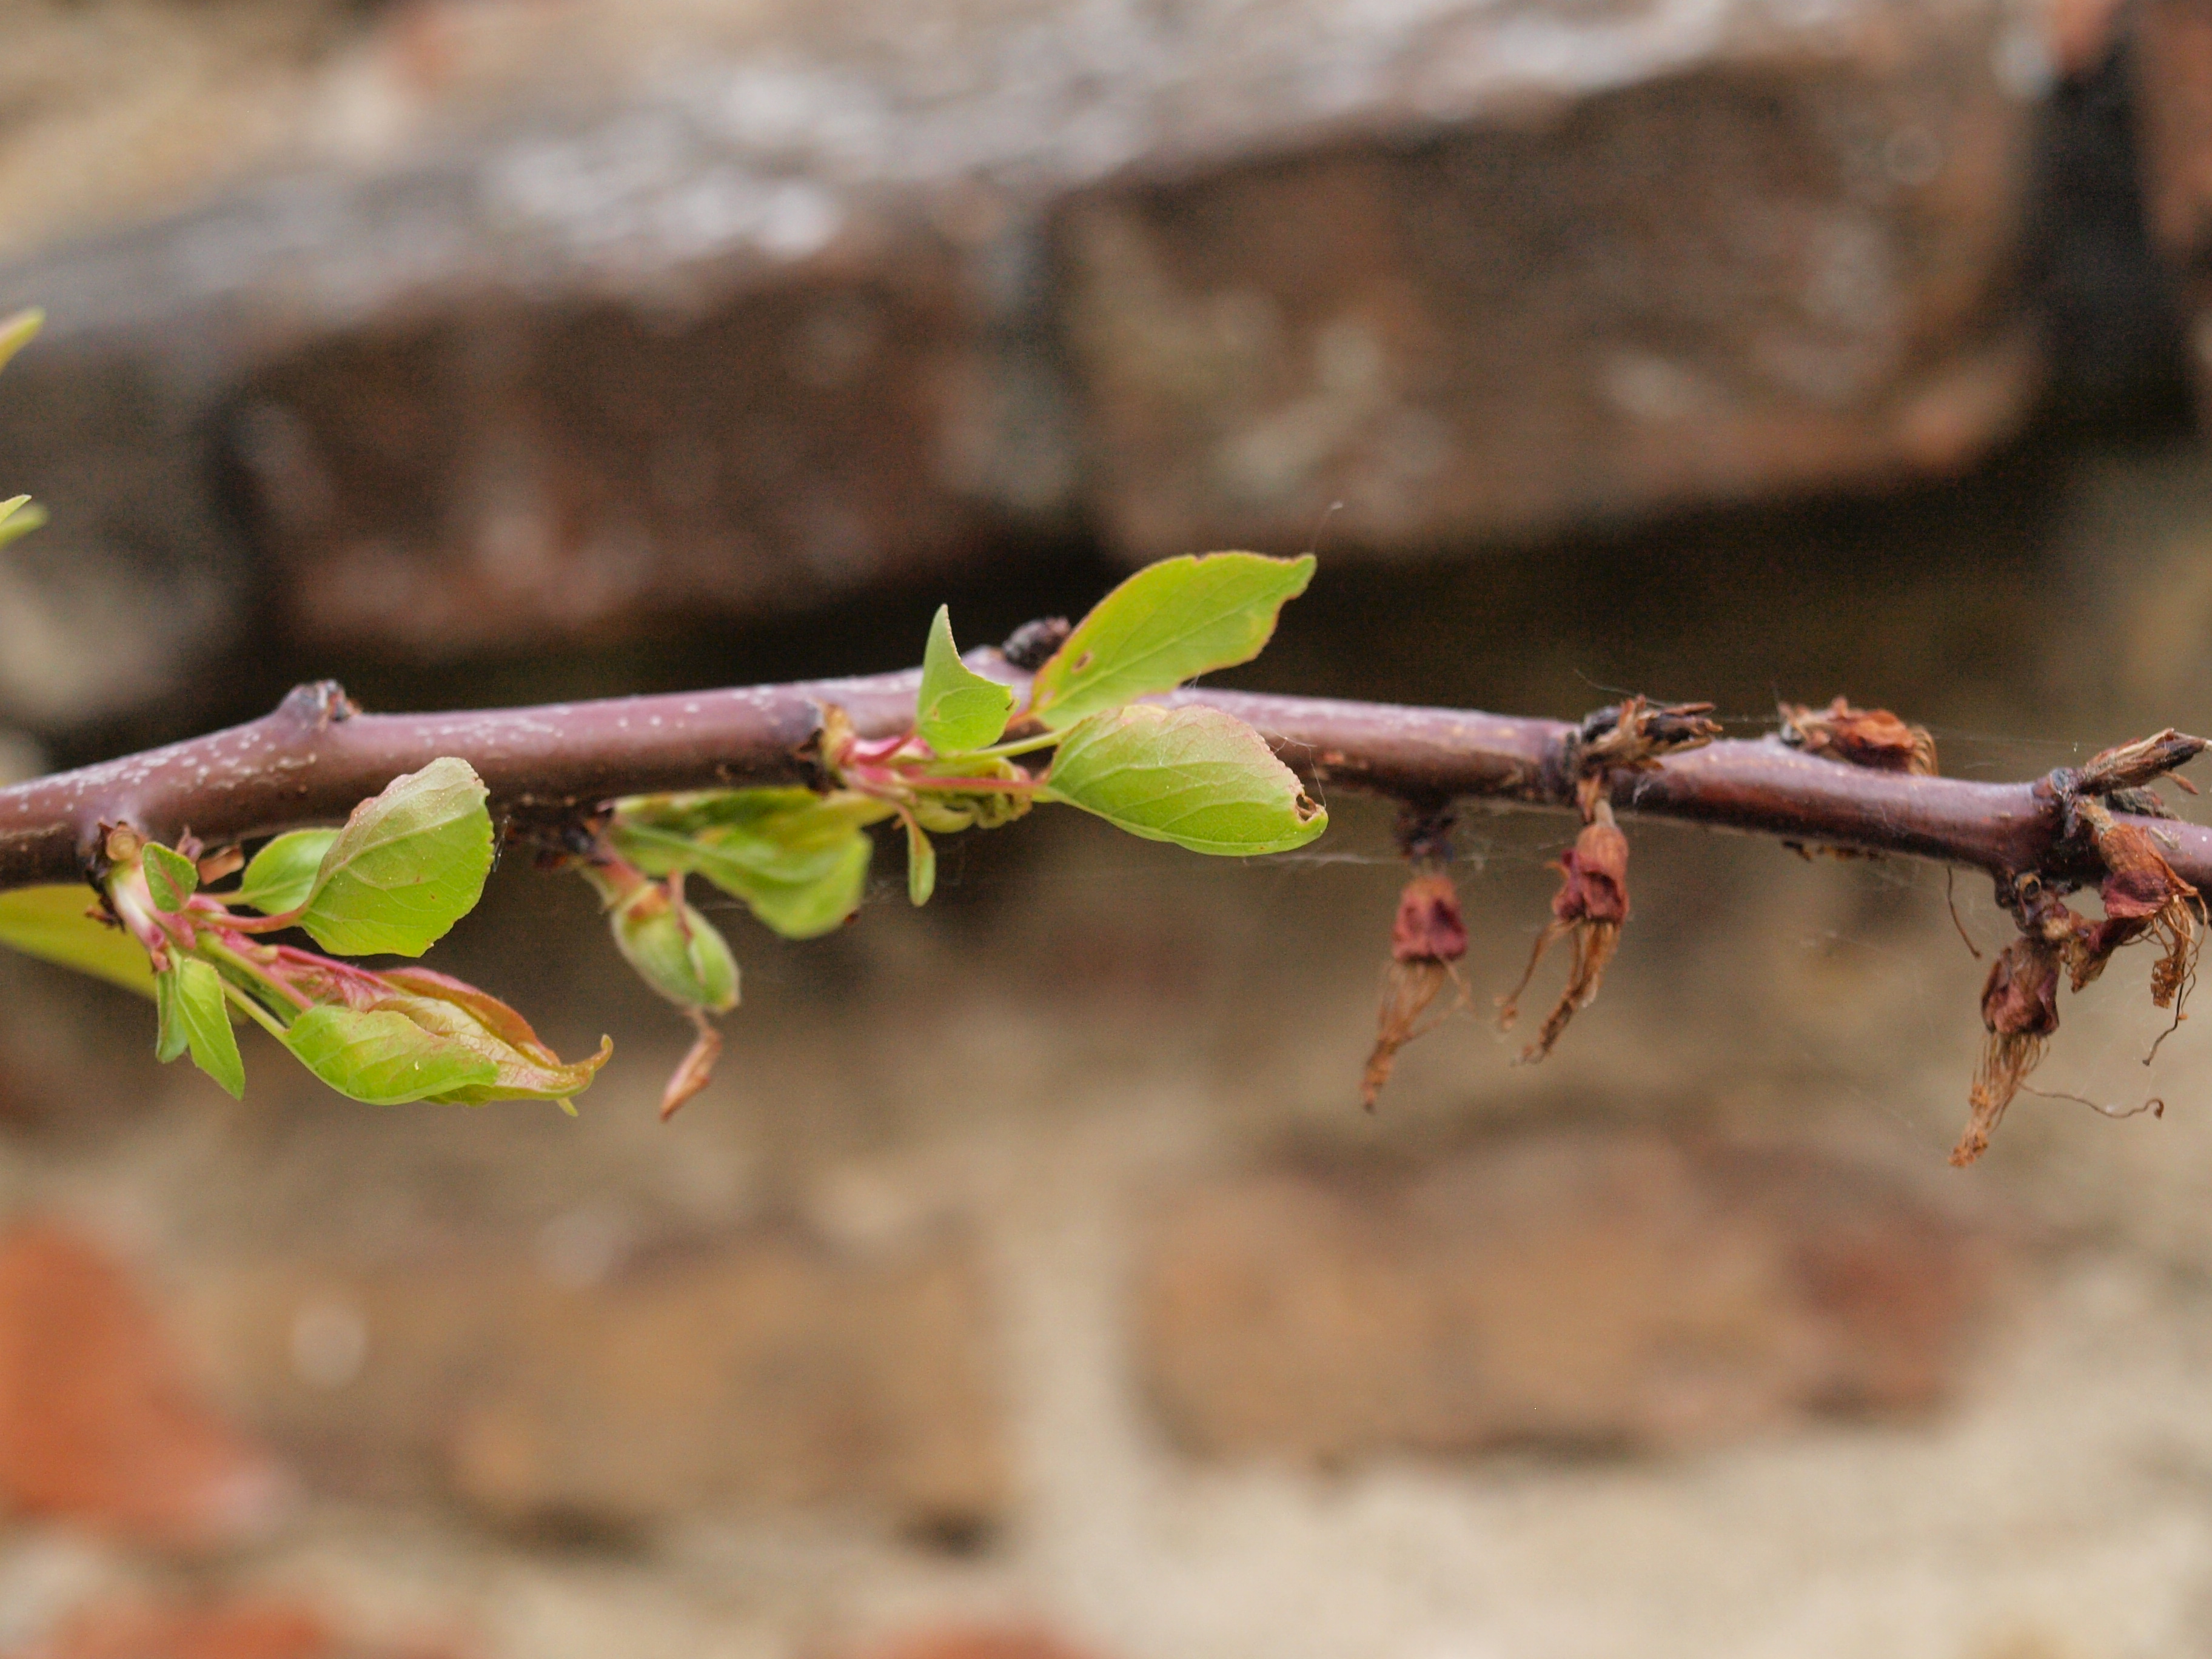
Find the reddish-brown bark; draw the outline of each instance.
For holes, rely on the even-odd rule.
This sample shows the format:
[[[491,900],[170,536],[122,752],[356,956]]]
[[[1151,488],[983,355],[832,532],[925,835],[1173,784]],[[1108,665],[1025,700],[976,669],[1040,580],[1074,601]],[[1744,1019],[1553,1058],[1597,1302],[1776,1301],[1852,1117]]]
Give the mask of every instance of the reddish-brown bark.
[[[209,846],[306,824],[336,822],[395,776],[445,754],[468,759],[489,786],[495,811],[554,817],[624,793],[805,779],[811,770],[805,752],[827,704],[845,709],[862,738],[892,734],[910,720],[916,678],[910,673],[519,708],[430,714],[358,714],[334,684],[301,687],[268,716],[222,732],[0,790],[0,888],[74,880],[82,873],[102,822],[123,822],[165,842],[190,829]],[[2005,785],[1844,766],[1765,738],[1719,741],[1607,776],[1607,793],[1617,811],[1869,852],[1928,857],[1991,872],[2095,881],[2106,872],[2091,842],[2067,834],[2066,791],[2049,779]],[[1201,690],[1176,692],[1168,702],[1216,707],[1255,726],[1304,777],[1425,801],[1470,797],[1559,811],[1576,807],[1576,724],[1469,711]],[[2169,866],[2185,882],[2212,885],[2212,830],[2164,819],[2154,823]],[[1018,679],[1001,661],[978,653],[976,665]]]

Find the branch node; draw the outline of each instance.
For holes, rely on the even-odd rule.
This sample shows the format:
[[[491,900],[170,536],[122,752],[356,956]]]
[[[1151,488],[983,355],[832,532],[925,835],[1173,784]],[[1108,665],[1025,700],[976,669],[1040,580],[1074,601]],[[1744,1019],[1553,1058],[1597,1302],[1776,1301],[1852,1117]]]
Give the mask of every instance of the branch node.
[[[320,730],[352,718],[362,711],[337,680],[326,679],[296,684],[281,702],[276,713],[281,717],[314,730]]]

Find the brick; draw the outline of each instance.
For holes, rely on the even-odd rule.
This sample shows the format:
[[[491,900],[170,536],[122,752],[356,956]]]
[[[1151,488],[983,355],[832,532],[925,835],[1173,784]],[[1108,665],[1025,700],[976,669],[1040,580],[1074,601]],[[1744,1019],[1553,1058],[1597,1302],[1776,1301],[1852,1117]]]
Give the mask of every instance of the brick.
[[[825,258],[731,287],[694,311],[661,316],[610,300],[537,307],[490,298],[420,323],[404,319],[313,341],[242,385],[236,429],[289,630],[308,645],[441,656],[586,638],[599,645],[680,615],[775,614],[878,583],[938,577],[969,563],[1006,526],[958,477],[960,434],[982,420],[975,362],[982,319],[942,240],[916,234],[887,258]]]
[[[252,617],[319,650],[434,657],[646,633],[675,617],[757,616],[882,584],[1001,572],[1093,525],[1126,560],[1237,542],[1294,548],[1336,500],[1338,547],[1419,556],[1692,504],[1954,472],[2012,430],[2034,391],[2039,358],[2014,289],[2035,33],[1997,0],[1914,8],[1861,0],[1826,13],[1761,0],[1722,15],[1280,0],[1098,9],[1068,0],[864,0],[726,14],[671,0],[534,8],[427,1],[394,9],[268,108],[301,123],[185,186],[170,173],[95,229],[33,190],[74,233],[0,268],[0,301],[54,301],[50,333],[0,388],[0,449],[58,519],[0,573],[0,718],[47,736],[152,707],[180,725],[208,657],[242,647]],[[0,170],[36,185],[52,153],[0,135]]]
[[[1121,553],[1138,561],[1206,546],[1298,546],[1334,502],[1333,541],[1392,554],[1610,523],[1674,507],[1956,472],[2016,428],[2039,387],[2039,363],[2012,282],[2023,205],[2024,106],[1992,74],[1990,29],[1953,15],[1855,61],[1717,64],[1578,100],[1539,123],[1482,122],[1158,177],[1139,168],[1060,209],[1055,234],[1101,516]]]
[[[1072,1646],[1041,1626],[948,1625],[911,1631],[860,1650],[857,1659],[1090,1659],[1089,1650]]]
[[[2212,407],[2212,6],[2203,0],[2144,0],[2131,9],[2132,47],[2128,61],[2134,83],[2135,133],[2142,171],[2144,218],[2154,246],[2168,270],[2174,297],[2185,314],[2191,367],[2201,407]]]
[[[1716,1443],[1818,1414],[1922,1413],[1947,1399],[1993,1285],[1993,1237],[1877,1171],[1809,1152],[1686,1146],[1650,1133],[1547,1134],[1461,1155],[1425,1169],[1285,1168],[1219,1178],[1169,1205],[1151,1236],[1135,1290],[1140,1367],[1155,1406],[1182,1444],[1206,1456],[1278,1456],[1325,1463],[1395,1449],[1444,1455],[1520,1443],[1650,1450]]]
[[[240,1411],[320,1490],[390,1498],[456,1498],[501,1522],[629,1528],[693,1509],[827,1504],[871,1508],[907,1525],[960,1529],[996,1522],[1008,1501],[1008,1477],[980,1271],[969,1244],[951,1236],[907,1251],[854,1255],[794,1234],[770,1233],[649,1255],[592,1283],[494,1251],[371,1269],[340,1264],[241,1266],[208,1280],[191,1298],[193,1326]]]
[[[16,1512],[71,1522],[152,1547],[190,1551],[234,1545],[264,1534],[281,1511],[286,1488],[275,1466],[217,1416],[125,1271],[91,1243],[58,1225],[28,1222],[0,1238],[0,1502]]]
[[[456,1659],[456,1650],[442,1644],[365,1645],[343,1638],[318,1608],[276,1599],[238,1598],[195,1602],[139,1602],[86,1608],[68,1620],[51,1638],[16,1656],[13,1659]]]

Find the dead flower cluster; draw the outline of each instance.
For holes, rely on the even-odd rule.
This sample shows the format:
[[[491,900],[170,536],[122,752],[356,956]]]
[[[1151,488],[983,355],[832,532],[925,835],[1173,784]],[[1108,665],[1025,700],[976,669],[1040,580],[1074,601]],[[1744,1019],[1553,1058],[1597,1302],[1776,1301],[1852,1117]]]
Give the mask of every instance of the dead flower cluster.
[[[1993,963],[1983,991],[1982,1012],[1988,1036],[1970,1094],[1970,1120],[1950,1158],[1954,1165],[1968,1165],[1981,1156],[2007,1109],[2040,1060],[2059,1022],[2056,990],[2062,969],[2075,994],[2099,978],[2118,950],[2148,938],[2160,948],[2149,980],[2152,1005],[2172,1014],[2172,1021],[2145,1056],[2146,1065],[2163,1039],[2184,1020],[2203,937],[2207,910],[2202,894],[2172,867],[2151,831],[2118,820],[2098,794],[2126,800],[2208,746],[2203,740],[2169,732],[2100,754],[2078,775],[2072,816],[2090,834],[2106,872],[2097,888],[2105,915],[2095,921],[2076,911],[2032,875],[2015,879],[2007,897],[2021,931]]]

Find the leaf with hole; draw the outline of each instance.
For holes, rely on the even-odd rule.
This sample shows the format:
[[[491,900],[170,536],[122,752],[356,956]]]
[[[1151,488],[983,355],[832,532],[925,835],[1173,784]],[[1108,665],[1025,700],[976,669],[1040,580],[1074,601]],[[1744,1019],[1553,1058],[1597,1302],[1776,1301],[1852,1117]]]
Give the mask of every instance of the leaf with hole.
[[[1064,734],[1048,775],[1048,796],[1092,812],[1130,833],[1210,854],[1242,857],[1285,851],[1304,845],[1326,830],[1327,812],[1305,795],[1297,780],[1252,727],[1219,711],[1201,708],[1173,709],[1141,703],[1091,716]]]
[[[1261,652],[1274,631],[1280,607],[1305,590],[1316,565],[1312,555],[1285,560],[1243,551],[1170,558],[1138,571],[1098,603],[1033,678],[1030,711],[1049,728],[1064,729],[1094,714],[1173,689],[1199,675],[1250,660]]]
[[[1004,732],[1012,706],[1012,690],[971,672],[962,661],[951,630],[948,606],[939,607],[927,640],[917,707],[916,731],[939,756],[986,748],[997,742]]]
[[[477,904],[492,862],[492,834],[484,786],[465,761],[447,757],[394,781],[380,794],[358,805],[325,852],[299,921],[325,949],[343,955],[392,954],[418,957]]]

